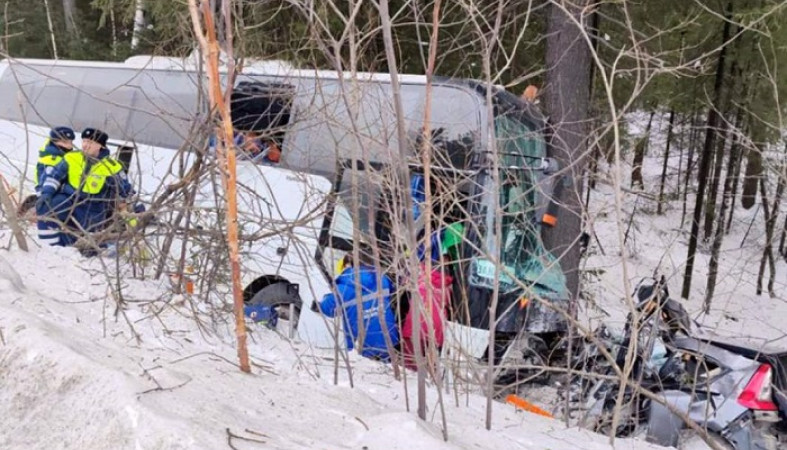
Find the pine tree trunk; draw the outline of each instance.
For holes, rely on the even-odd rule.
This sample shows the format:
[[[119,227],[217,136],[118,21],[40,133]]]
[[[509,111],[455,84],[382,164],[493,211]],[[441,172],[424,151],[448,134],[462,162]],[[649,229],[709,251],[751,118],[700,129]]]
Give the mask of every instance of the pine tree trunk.
[[[700,222],[702,218],[702,211],[708,175],[710,168],[719,116],[717,109],[713,106],[721,103],[725,71],[724,70],[727,45],[730,35],[731,26],[732,2],[730,1],[726,9],[721,41],[722,45],[718,58],[714,88],[714,105],[709,105],[705,143],[698,173],[698,186],[687,255],[687,259],[681,296],[687,300],[690,294],[695,255],[698,243]]]
[[[748,150],[746,170],[744,175],[743,188],[741,200],[741,204],[744,209],[750,209],[755,203],[760,180],[763,171],[762,162],[762,156],[758,146]],[[755,146],[759,143],[755,141]]]
[[[704,302],[704,313],[709,313],[715,288],[718,272],[719,255],[725,231],[724,226],[727,209],[730,204],[732,185],[734,178],[734,167],[737,163],[737,143],[739,136],[738,132],[741,118],[741,108],[739,108],[737,114],[735,132],[732,138],[730,155],[727,168],[720,209],[716,218],[716,226],[709,265],[709,270],[706,287],[706,294]]]
[[[698,121],[698,112],[696,111],[692,114],[691,123],[691,128],[689,140],[689,149],[687,157],[686,171],[684,181],[684,186],[682,202],[682,211],[680,228],[682,229],[685,222],[687,212],[688,196],[690,182],[692,178],[691,174],[692,174],[694,162],[693,159],[697,143],[698,129],[697,125]]]
[[[705,209],[704,226],[704,233],[703,240],[706,241],[710,238],[714,227],[717,197],[722,171],[724,159],[724,151],[729,134],[729,123],[724,119],[720,132],[722,137],[716,145],[716,150],[715,154],[712,158],[715,163],[712,173],[710,184],[710,188],[707,194]]]
[[[567,285],[572,297],[571,306],[573,310],[579,295],[579,269],[580,255],[579,238],[582,232],[582,176],[585,162],[582,157],[585,151],[587,134],[586,126],[589,106],[589,83],[591,59],[589,50],[582,36],[585,30],[577,27],[574,20],[584,23],[583,12],[591,0],[562,1],[560,6],[553,4],[550,8],[547,33],[546,68],[546,104],[554,129],[551,145],[551,154],[567,172],[563,203],[558,215],[559,226],[544,231],[544,244],[555,255],[563,255],[560,262],[567,279]],[[573,20],[567,17],[563,8],[573,16]]]
[[[597,143],[592,151],[590,155],[589,166],[586,172],[587,176],[586,177],[587,187],[586,185],[585,201],[584,205],[585,209],[589,208],[592,190],[595,189],[598,169],[598,160],[601,155],[599,144]]]
[[[601,18],[600,9],[602,4],[597,0],[589,0],[594,3],[590,17],[589,23],[587,27],[587,31],[591,39],[591,43],[594,53],[598,52],[600,30]],[[592,106],[592,100],[595,89],[595,73],[596,69],[595,64],[590,64],[588,79],[588,88],[589,98]]]
[[[647,151],[653,118],[655,114],[655,111],[651,111],[644,135],[640,139],[635,146],[635,152],[632,166],[631,181],[631,187],[633,188],[637,185],[644,190],[644,182],[642,172],[642,168]]]
[[[589,207],[590,198],[592,190],[596,189],[596,184],[598,172],[599,159],[602,155],[601,140],[597,139],[596,143],[591,153],[589,164],[587,181],[588,183],[585,204],[585,208]],[[595,53],[598,50],[600,25],[601,21],[600,9],[601,5],[597,2],[593,7],[590,17],[588,32],[591,38],[591,45]],[[595,90],[595,64],[590,64],[588,79],[589,108],[592,108],[593,103],[592,101]],[[589,115],[595,116],[594,112]],[[594,136],[598,138],[598,133]]]
[[[680,134],[680,138],[678,144],[679,153],[678,162],[678,167],[676,179],[676,193],[675,191],[676,198],[680,198],[681,192],[682,180],[683,162],[684,150],[686,142],[686,135],[684,129],[685,120],[680,120],[680,128],[682,132]]]
[[[589,175],[588,180],[588,191],[592,190],[596,188],[596,184],[598,173],[598,161],[602,153],[600,147],[600,143],[597,143],[592,151],[591,156],[589,163],[590,166],[588,170]]]
[[[746,136],[746,126],[743,119],[743,108],[738,108],[738,116],[736,119],[736,131],[733,138],[730,150],[730,156],[731,160],[728,169],[728,175],[730,170],[732,171],[729,194],[730,202],[730,206],[728,209],[729,214],[726,220],[725,234],[729,234],[733,220],[740,175],[743,157],[743,150],[741,146],[741,136]]]
[[[733,144],[734,148],[730,151],[735,153],[736,163],[733,168],[734,172],[731,184],[731,189],[730,198],[731,203],[726,225],[725,232],[729,234],[734,216],[735,207],[739,184],[743,158],[743,152],[739,140]]]
[[[666,146],[663,161],[657,209],[657,214],[663,214],[664,190],[670,152],[670,147],[673,135],[673,130],[675,115],[674,108],[670,110],[666,142]]]
[[[764,176],[763,178],[759,179],[758,186],[760,189],[761,198],[766,226],[766,244],[764,245],[756,282],[756,295],[761,295],[766,262],[767,260],[767,243],[768,239],[767,234],[767,225],[770,221],[769,207]]]
[[[769,294],[772,298],[775,297],[774,287],[776,274],[775,267],[775,260],[772,247],[774,238],[775,226],[779,213],[781,201],[787,180],[787,166],[785,166],[783,161],[778,174],[778,179],[776,192],[771,213],[772,215],[770,222],[768,225],[766,249],[768,253],[768,258],[770,277],[769,275],[768,290]],[[784,149],[787,151],[787,144]]]
[[[778,182],[773,204],[771,208],[768,202],[765,177],[761,177],[759,184],[762,204],[766,226],[766,240],[764,245],[758,273],[756,288],[756,294],[761,296],[763,289],[763,284],[766,264],[769,266],[770,278],[768,285],[769,294],[772,298],[774,295],[773,287],[775,274],[775,261],[772,248],[773,232],[778,212],[779,205],[784,188],[784,177],[780,177]]]

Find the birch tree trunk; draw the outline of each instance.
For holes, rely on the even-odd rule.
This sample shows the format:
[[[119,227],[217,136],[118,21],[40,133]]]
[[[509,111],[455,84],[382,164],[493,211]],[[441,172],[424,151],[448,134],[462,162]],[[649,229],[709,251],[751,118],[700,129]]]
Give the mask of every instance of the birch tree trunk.
[[[63,9],[64,19],[66,30],[70,38],[77,37],[79,36],[79,32],[76,19],[77,17],[77,13],[76,0],[62,0],[62,5]]]
[[[53,58],[57,60],[59,58],[55,36],[50,7],[48,0],[44,0],[44,3],[47,21],[52,47],[53,54]]]
[[[761,177],[759,182],[761,198],[766,225],[766,239],[760,263],[756,285],[756,294],[761,296],[763,289],[763,283],[766,264],[769,266],[770,278],[768,285],[769,296],[774,297],[775,259],[773,253],[773,233],[782,195],[785,187],[785,181],[783,177],[779,178],[772,207],[769,204],[766,187],[766,177]]]
[[[139,44],[140,36],[144,30],[145,24],[144,5],[143,0],[136,0],[136,3],[133,28],[131,44],[131,49],[133,50],[137,48]]]

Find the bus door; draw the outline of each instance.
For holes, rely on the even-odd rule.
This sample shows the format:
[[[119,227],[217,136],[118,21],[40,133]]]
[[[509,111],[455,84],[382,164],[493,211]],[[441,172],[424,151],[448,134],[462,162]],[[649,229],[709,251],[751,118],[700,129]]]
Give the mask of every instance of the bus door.
[[[344,268],[343,259],[352,252],[355,245],[359,245],[359,250],[370,252],[377,243],[375,235],[380,229],[379,199],[385,196],[381,174],[382,164],[365,164],[359,161],[346,160],[341,162],[330,194],[315,256],[318,265],[326,278],[332,282]]]

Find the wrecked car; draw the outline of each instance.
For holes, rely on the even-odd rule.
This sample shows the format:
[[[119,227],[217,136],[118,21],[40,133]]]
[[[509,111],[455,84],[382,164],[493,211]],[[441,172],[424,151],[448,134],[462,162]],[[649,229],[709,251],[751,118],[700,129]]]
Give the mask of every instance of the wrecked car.
[[[787,403],[784,391],[787,350],[766,349],[750,344],[733,343],[708,334],[695,325],[682,305],[670,297],[663,278],[642,280],[635,290],[636,311],[629,314],[623,334],[615,335],[604,328],[588,339],[587,345],[573,360],[576,367],[590,375],[575,379],[564,393],[573,409],[565,412],[595,431],[621,436],[643,436],[652,443],[680,448],[697,439],[713,442],[716,447],[740,450],[774,450],[787,444],[785,425]],[[623,387],[619,381],[624,373],[628,373]],[[604,375],[610,377],[593,379],[592,375]]]

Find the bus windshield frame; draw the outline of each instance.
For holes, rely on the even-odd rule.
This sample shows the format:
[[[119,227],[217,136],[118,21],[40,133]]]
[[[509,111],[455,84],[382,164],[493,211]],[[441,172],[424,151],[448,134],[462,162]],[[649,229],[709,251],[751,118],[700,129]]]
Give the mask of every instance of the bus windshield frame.
[[[484,255],[468,255],[470,260],[468,280],[472,286],[493,289],[498,282],[502,293],[520,289],[522,284],[529,287],[531,294],[543,297],[563,297],[566,291],[565,277],[556,258],[545,249],[541,237],[540,213],[551,199],[551,192],[545,192],[548,161],[545,121],[534,118],[520,100],[502,91],[495,96],[494,127],[499,186],[493,186],[494,180],[490,163],[479,180],[484,198],[476,211],[480,225],[476,236],[469,236],[479,243]],[[496,236],[497,220],[500,220],[500,237]]]

